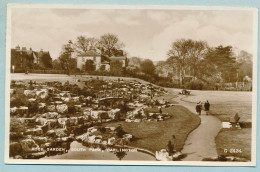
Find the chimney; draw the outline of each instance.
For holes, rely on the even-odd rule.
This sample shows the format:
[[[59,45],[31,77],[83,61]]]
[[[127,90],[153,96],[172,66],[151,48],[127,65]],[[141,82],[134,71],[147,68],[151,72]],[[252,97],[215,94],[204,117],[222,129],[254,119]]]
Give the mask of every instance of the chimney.
[[[20,50],[20,46],[18,44],[15,49],[18,50]]]
[[[32,48],[30,46],[30,51],[32,51]]]

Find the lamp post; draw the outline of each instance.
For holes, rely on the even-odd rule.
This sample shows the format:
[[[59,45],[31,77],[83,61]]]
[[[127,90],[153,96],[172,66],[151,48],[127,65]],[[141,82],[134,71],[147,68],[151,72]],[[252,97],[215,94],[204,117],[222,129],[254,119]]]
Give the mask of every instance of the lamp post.
[[[70,69],[69,64],[72,63],[71,58],[72,60],[71,54],[73,51],[72,44],[73,44],[71,40],[69,40],[68,43],[65,48],[66,50],[69,54],[69,59],[67,64],[68,70],[68,75],[70,75],[70,70],[69,72]]]

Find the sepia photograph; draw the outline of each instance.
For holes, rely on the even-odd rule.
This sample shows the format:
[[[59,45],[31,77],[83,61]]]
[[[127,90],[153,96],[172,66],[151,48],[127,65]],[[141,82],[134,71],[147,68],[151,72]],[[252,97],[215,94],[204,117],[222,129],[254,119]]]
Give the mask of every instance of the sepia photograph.
[[[227,166],[256,166],[256,109],[257,83],[256,68],[257,62],[258,12],[256,8],[242,7],[217,7],[128,5],[71,5],[8,4],[7,8],[5,112],[5,162],[17,164],[99,164],[122,165],[194,165]]]

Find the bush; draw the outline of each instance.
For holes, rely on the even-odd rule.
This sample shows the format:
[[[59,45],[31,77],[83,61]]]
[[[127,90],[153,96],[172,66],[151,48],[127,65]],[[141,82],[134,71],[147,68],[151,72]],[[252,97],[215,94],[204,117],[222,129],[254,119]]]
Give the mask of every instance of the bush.
[[[18,96],[19,95],[15,96],[10,100],[10,107],[15,107],[24,106],[28,106],[28,104],[29,104],[27,99],[23,96],[22,95]]]
[[[184,88],[188,89],[197,90],[201,90],[206,88],[207,87],[206,84],[205,85],[202,81],[198,80],[193,80],[184,84]]]
[[[21,133],[25,131],[25,125],[19,120],[15,118],[11,118],[10,125],[10,132],[14,132]]]

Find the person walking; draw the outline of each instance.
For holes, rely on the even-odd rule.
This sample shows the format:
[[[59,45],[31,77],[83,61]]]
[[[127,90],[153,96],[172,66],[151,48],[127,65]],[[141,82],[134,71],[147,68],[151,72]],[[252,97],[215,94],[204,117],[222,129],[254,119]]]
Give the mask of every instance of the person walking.
[[[204,105],[205,111],[206,111],[206,115],[210,114],[209,113],[210,107],[210,103],[207,101],[209,100],[207,100]]]
[[[198,102],[196,106],[196,111],[198,115],[201,115],[201,106],[202,106],[200,102]]]

